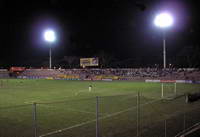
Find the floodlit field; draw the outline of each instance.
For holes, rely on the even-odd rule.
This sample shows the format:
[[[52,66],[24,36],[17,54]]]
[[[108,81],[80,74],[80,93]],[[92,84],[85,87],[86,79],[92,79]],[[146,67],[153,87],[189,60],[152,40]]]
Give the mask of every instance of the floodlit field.
[[[91,81],[76,81],[54,80],[30,80],[4,79],[0,81],[0,137],[23,137],[34,136],[34,127],[37,127],[37,136],[63,137],[67,136],[80,137],[94,137],[96,128],[96,96],[99,96],[98,100],[99,102],[99,135],[106,137],[123,137],[135,136],[137,135],[137,131],[145,137],[151,137],[156,135],[160,136],[164,136],[164,120],[167,119],[166,124],[171,128],[167,132],[168,135],[174,135],[180,131],[192,125],[193,123],[198,122],[200,113],[192,113],[200,105],[199,101],[186,105],[184,96],[179,96],[186,93],[199,91],[200,85],[194,84],[177,84],[176,86],[177,98],[172,98],[174,95],[174,84],[164,84],[164,97],[170,96],[162,101],[161,96],[161,83],[151,83],[124,81],[105,82],[99,81],[95,82]],[[34,123],[33,112],[34,109],[33,102],[36,102],[36,123]],[[140,95],[139,101],[140,105],[139,114],[137,112],[137,97],[139,91]],[[181,119],[186,116],[183,114],[187,114],[187,116],[184,126]],[[92,91],[88,89],[89,85],[92,85]]]

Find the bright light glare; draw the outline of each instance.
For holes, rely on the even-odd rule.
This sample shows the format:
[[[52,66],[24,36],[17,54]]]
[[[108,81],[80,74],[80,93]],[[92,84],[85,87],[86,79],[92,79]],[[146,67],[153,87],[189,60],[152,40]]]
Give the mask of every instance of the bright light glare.
[[[44,39],[49,42],[54,42],[56,39],[55,32],[52,30],[46,30],[44,33]]]
[[[163,28],[170,27],[173,23],[173,17],[168,13],[162,13],[158,15],[157,15],[154,21],[154,24],[159,27]]]

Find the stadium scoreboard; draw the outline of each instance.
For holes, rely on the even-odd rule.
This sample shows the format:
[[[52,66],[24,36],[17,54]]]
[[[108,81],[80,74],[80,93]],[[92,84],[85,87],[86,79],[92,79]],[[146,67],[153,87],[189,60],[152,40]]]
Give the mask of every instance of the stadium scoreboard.
[[[98,66],[99,65],[99,61],[98,58],[80,58],[80,65],[81,67],[92,66]]]

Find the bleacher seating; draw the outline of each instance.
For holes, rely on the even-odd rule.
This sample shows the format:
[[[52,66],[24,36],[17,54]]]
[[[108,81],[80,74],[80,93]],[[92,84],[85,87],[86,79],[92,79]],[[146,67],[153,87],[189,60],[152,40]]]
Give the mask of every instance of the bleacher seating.
[[[55,69],[27,69],[22,73],[21,74],[22,78],[23,76],[30,77],[37,77],[35,78],[39,77],[37,78],[41,77],[39,78],[46,77],[51,77],[56,78],[57,76],[63,74],[61,72]]]
[[[81,79],[93,79],[101,77],[117,77],[129,79],[134,80],[156,79],[169,80],[200,80],[200,71],[195,69],[164,69],[166,70],[155,68],[126,68],[118,69],[110,68],[108,69],[26,69],[22,74],[21,72],[21,76],[32,77],[50,77],[57,78],[61,76],[70,77],[77,77]]]

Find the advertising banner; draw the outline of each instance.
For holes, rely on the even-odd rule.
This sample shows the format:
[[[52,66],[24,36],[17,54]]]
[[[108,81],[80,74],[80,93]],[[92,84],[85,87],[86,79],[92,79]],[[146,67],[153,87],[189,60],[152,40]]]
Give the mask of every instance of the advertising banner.
[[[159,80],[152,80],[148,79],[144,81],[147,82],[152,82],[159,83],[161,81]]]

